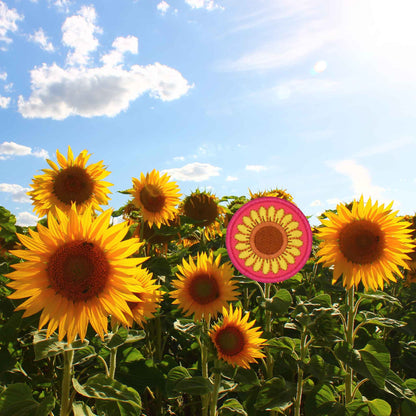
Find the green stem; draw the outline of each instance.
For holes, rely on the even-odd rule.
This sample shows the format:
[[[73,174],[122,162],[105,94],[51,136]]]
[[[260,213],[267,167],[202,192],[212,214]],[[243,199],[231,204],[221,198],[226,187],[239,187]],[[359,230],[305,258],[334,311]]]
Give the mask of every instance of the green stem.
[[[203,337],[201,340],[201,366],[202,376],[208,380],[208,347]],[[208,416],[210,398],[210,394],[205,394],[201,396],[202,406],[202,416]],[[202,321],[202,329],[203,335],[207,336],[209,327],[209,317],[208,321],[204,318]]]
[[[69,416],[71,410],[70,407],[70,391],[72,376],[72,372],[73,368],[72,364],[73,362],[74,350],[67,350],[63,352],[64,362],[64,370],[62,382],[61,397],[61,401],[60,416]]]
[[[117,351],[117,347],[110,349],[110,360],[109,377],[112,379],[114,379],[116,368]]]
[[[214,377],[214,384],[213,391],[211,394],[210,412],[210,416],[216,416],[217,414],[217,404],[219,392],[219,390],[221,382],[221,372],[219,369],[218,360],[215,365],[217,372],[215,372]]]
[[[294,416],[301,416],[301,411],[300,413],[302,399],[303,389],[303,369],[302,365],[304,361],[307,351],[309,345],[307,341],[306,329],[302,328],[300,344],[300,357],[299,362],[297,365],[298,374],[297,383],[297,387],[295,400],[294,407]]]
[[[269,348],[265,348],[266,353],[267,373],[267,379],[272,379],[273,375],[274,360]],[[272,326],[271,311],[266,309],[265,312],[265,333],[270,334],[272,330]],[[264,292],[264,296],[267,300],[270,298],[271,288],[271,283],[266,283],[265,286]]]
[[[355,347],[354,346],[354,324],[355,316],[354,293],[354,285],[347,291],[347,330],[345,335],[346,341],[351,348]],[[349,404],[353,398],[353,369],[348,365],[346,365],[345,388],[345,405]]]

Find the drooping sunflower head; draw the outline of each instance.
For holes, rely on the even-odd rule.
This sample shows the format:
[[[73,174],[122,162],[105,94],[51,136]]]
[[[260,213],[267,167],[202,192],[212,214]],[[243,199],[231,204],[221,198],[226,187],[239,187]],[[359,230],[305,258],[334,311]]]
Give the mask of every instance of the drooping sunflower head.
[[[43,169],[44,174],[35,176],[31,185],[33,189],[27,193],[31,197],[34,206],[34,210],[40,218],[50,212],[56,216],[56,208],[68,214],[71,209],[72,204],[75,203],[78,212],[82,213],[89,208],[102,211],[99,205],[107,205],[109,199],[108,194],[111,193],[108,189],[112,184],[103,180],[109,175],[102,161],[92,164],[86,165],[90,155],[85,149],[75,158],[70,147],[68,147],[67,159],[57,150],[56,154],[59,166],[50,160],[46,160],[52,169]]]
[[[232,280],[233,274],[232,265],[228,262],[220,265],[221,255],[214,259],[212,252],[208,255],[205,253],[198,253],[196,264],[190,255],[188,263],[184,258],[182,264],[178,266],[179,273],[176,274],[178,279],[172,281],[172,284],[175,288],[170,295],[174,299],[173,304],[178,304],[187,316],[194,314],[194,319],[199,320],[209,316],[216,317],[217,315],[228,302],[235,300],[239,294],[236,285]]]
[[[122,241],[129,229],[126,222],[108,227],[111,216],[111,210],[106,211],[94,219],[89,209],[82,214],[78,214],[74,204],[68,216],[57,208],[57,218],[53,215],[48,215],[48,228],[38,224],[38,232],[29,230],[31,236],[17,235],[27,250],[12,250],[13,254],[28,261],[12,265],[15,271],[7,275],[12,281],[7,285],[16,290],[9,297],[13,299],[29,298],[18,306],[16,310],[25,310],[23,316],[29,316],[41,311],[39,329],[47,325],[47,338],[59,327],[59,341],[66,336],[69,344],[78,336],[83,340],[89,323],[101,337],[107,332],[108,316],[112,315],[124,325],[130,324],[125,316],[134,316],[127,302],[137,302],[141,300],[133,293],[141,293],[145,290],[137,277],[138,271],[137,266],[147,258],[127,258],[138,250],[142,243],[135,238]]]
[[[293,196],[284,189],[275,188],[268,191],[261,191],[254,193],[253,194],[249,188],[249,192],[251,199],[252,200],[257,198],[266,197],[277,197],[286,200],[290,202],[293,202]]]
[[[222,206],[219,205],[219,200],[215,195],[205,191],[200,191],[198,189],[186,197],[181,206],[181,212],[186,216],[193,220],[198,221],[200,226],[204,227],[205,236],[209,239],[215,237],[215,235],[222,235],[220,225],[224,218],[225,210]]]
[[[150,227],[154,224],[159,228],[163,224],[167,224],[169,220],[173,220],[177,211],[177,207],[180,195],[178,186],[175,181],[170,181],[170,177],[166,173],[161,176],[157,169],[145,175],[141,172],[140,180],[133,178],[133,189],[129,192],[134,196],[133,204],[140,209],[144,220],[148,223]]]
[[[130,309],[131,315],[126,313],[125,317],[130,327],[133,325],[133,320],[143,327],[144,322],[148,319],[153,318],[155,313],[159,307],[160,302],[162,298],[160,287],[152,277],[152,273],[145,269],[139,266],[135,278],[140,285],[142,289],[141,291],[132,293],[138,298],[138,301],[128,301],[127,303]],[[114,318],[113,323],[122,323]]]
[[[408,268],[406,261],[411,258],[405,253],[411,253],[414,247],[408,222],[404,221],[391,210],[392,203],[386,207],[382,204],[372,203],[370,198],[365,204],[362,196],[359,201],[354,200],[351,209],[342,204],[337,205],[337,213],[326,212],[327,218],[321,220],[323,227],[319,229],[320,248],[317,254],[325,267],[334,266],[333,275],[333,284],[343,275],[343,284],[346,288],[357,287],[361,280],[366,290],[371,289],[383,288],[385,282],[396,281],[395,275],[403,276],[398,266]]]
[[[224,307],[222,312],[223,314],[223,320],[212,328],[210,332],[211,339],[217,350],[218,356],[233,366],[240,366],[244,368],[249,368],[251,363],[257,362],[256,358],[261,358],[266,357],[262,351],[262,347],[266,340],[261,338],[262,333],[260,327],[253,327],[255,320],[248,322],[249,314],[242,315],[242,308],[233,309],[231,304],[228,309]]]

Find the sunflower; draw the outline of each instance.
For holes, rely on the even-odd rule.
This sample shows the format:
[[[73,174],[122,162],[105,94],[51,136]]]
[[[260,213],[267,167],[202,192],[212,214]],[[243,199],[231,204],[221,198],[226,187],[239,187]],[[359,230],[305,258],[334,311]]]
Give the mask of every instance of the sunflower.
[[[226,210],[218,204],[219,200],[215,195],[205,191],[196,190],[190,195],[185,198],[181,207],[181,212],[186,216],[193,220],[198,221],[198,225],[204,227],[204,234],[207,239],[213,238],[217,235],[222,235],[220,224],[224,219]]]
[[[198,253],[196,264],[190,255],[188,262],[183,258],[183,265],[178,265],[179,273],[175,275],[179,278],[171,283],[176,289],[169,294],[174,298],[173,304],[178,304],[180,308],[184,311],[185,315],[190,315],[194,314],[194,319],[199,320],[203,317],[208,318],[209,315],[216,317],[217,315],[227,303],[236,299],[239,294],[236,289],[236,285],[232,280],[233,274],[232,265],[228,262],[220,265],[221,255],[214,260],[212,252],[208,255],[205,253]]]
[[[133,320],[137,322],[142,328],[144,322],[148,319],[153,318],[155,313],[159,306],[162,297],[160,289],[160,285],[156,284],[156,280],[152,278],[152,274],[146,269],[140,267],[136,270],[138,271],[135,278],[143,289],[138,292],[134,292],[134,295],[140,300],[136,301],[128,301],[127,303],[131,311],[132,315],[126,314],[125,316],[130,328],[133,324]],[[113,320],[117,323],[122,323],[116,319]]]
[[[288,201],[293,203],[293,196],[284,189],[275,188],[268,191],[259,191],[261,192],[252,193],[250,189],[249,188],[249,192],[251,199],[252,200],[257,198],[266,197],[277,197]]]
[[[362,195],[359,201],[353,200],[351,210],[341,203],[337,207],[337,213],[326,212],[327,219],[320,219],[324,227],[320,228],[318,237],[322,240],[317,255],[322,257],[318,260],[326,267],[334,266],[333,275],[333,284],[343,275],[343,285],[348,289],[355,287],[362,281],[366,290],[371,289],[376,290],[384,287],[384,282],[396,281],[394,274],[403,277],[398,267],[409,268],[406,262],[410,258],[406,253],[412,252],[414,245],[409,234],[413,231],[408,228],[409,223],[396,216],[397,212],[391,212],[392,202],[387,208],[377,202],[373,205],[370,198],[365,204]]]
[[[59,339],[67,338],[67,342],[71,343],[78,334],[83,341],[89,322],[101,338],[107,331],[107,317],[111,314],[123,324],[128,325],[127,317],[134,317],[127,302],[138,302],[142,301],[133,293],[142,293],[147,291],[136,275],[145,275],[146,271],[136,268],[147,258],[126,258],[138,250],[142,244],[135,238],[122,241],[128,231],[127,222],[108,227],[111,214],[111,210],[106,211],[94,219],[90,210],[82,214],[78,214],[74,204],[68,216],[57,208],[57,219],[52,215],[48,215],[48,228],[38,224],[36,233],[29,229],[30,237],[18,234],[18,238],[29,250],[13,250],[11,253],[28,261],[11,265],[17,270],[7,275],[12,281],[7,285],[16,291],[8,297],[15,299],[28,298],[15,309],[25,311],[23,316],[29,316],[41,311],[39,329],[47,325],[47,338],[59,327]]]
[[[34,210],[39,217],[46,215],[50,210],[52,214],[56,215],[57,208],[66,213],[70,212],[72,203],[76,203],[77,209],[79,213],[83,213],[88,208],[102,211],[99,205],[108,205],[108,194],[111,193],[107,188],[113,184],[102,180],[110,174],[105,168],[102,161],[86,166],[87,161],[91,155],[84,149],[75,159],[71,147],[68,146],[68,154],[66,159],[57,149],[56,153],[59,166],[50,160],[46,160],[52,169],[43,169],[44,174],[35,176],[31,185],[33,189],[27,193],[31,197],[34,206]]]
[[[169,181],[170,177],[165,173],[162,177],[158,171],[154,170],[145,176],[142,172],[140,179],[132,178],[133,184],[133,189],[129,191],[134,196],[133,204],[140,209],[144,220],[148,223],[150,227],[154,224],[160,229],[162,224],[167,224],[169,220],[173,220],[177,211],[177,207],[180,195],[178,185],[173,181]]]
[[[233,366],[240,366],[244,368],[250,368],[249,364],[258,361],[255,359],[265,357],[261,349],[266,340],[261,338],[262,333],[260,327],[253,327],[255,320],[248,322],[249,314],[245,314],[242,318],[242,308],[236,308],[234,312],[231,304],[228,311],[224,306],[222,313],[223,313],[223,319],[221,323],[215,325],[209,332],[211,338],[218,352],[218,356]]]

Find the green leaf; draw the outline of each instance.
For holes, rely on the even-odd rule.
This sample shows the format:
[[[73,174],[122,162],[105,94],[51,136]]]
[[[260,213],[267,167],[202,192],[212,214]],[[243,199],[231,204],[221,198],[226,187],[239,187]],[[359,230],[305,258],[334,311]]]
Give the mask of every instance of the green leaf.
[[[323,410],[325,409],[320,409],[321,407],[330,405],[329,408],[335,403],[335,397],[333,392],[331,388],[327,385],[317,385],[313,390],[307,397],[305,404],[305,416],[314,416],[318,415],[320,416],[324,416],[328,415],[328,411]]]
[[[390,370],[386,377],[384,389],[387,392],[399,398],[410,398],[413,396],[413,392],[408,388],[406,386],[403,381],[394,371]]]
[[[151,258],[144,262],[142,266],[146,268],[156,276],[168,276],[171,274],[171,270],[170,265],[168,261],[165,257],[151,257]]]
[[[0,396],[0,414],[3,416],[34,416],[39,406],[39,403],[33,399],[31,390],[29,386],[23,383],[11,384]]]
[[[124,327],[120,327],[115,334],[108,334],[105,338],[106,347],[110,349],[116,348],[124,344],[127,338],[128,334],[128,330]]]
[[[317,304],[326,307],[331,308],[332,306],[332,302],[331,298],[329,294],[322,294],[318,295],[309,300],[309,303],[313,304]]]
[[[34,416],[48,416],[55,406],[55,398],[52,393],[50,393],[42,400]]]
[[[237,391],[245,392],[248,391],[254,387],[259,386],[260,386],[260,382],[255,371],[251,369],[244,369],[240,367],[239,366],[237,373],[234,378],[235,382],[238,383]]]
[[[399,300],[396,298],[382,291],[375,291],[377,292],[369,293],[358,293],[358,297],[368,299],[375,300],[381,300],[397,306],[402,306]]]
[[[292,298],[289,291],[285,289],[279,289],[275,296],[270,300],[266,300],[266,309],[278,314],[286,314],[289,308],[292,303]]]
[[[74,388],[78,393],[86,397],[103,400],[115,401],[120,402],[127,403],[136,408],[136,411],[141,409],[141,399],[139,394],[136,390],[106,376],[102,374],[98,374],[89,378],[83,386],[75,379],[72,380]]]
[[[414,416],[416,413],[416,397],[412,397],[410,400],[408,399],[403,400],[400,407],[400,415],[403,416]]]
[[[367,311],[363,312],[361,312],[360,315],[363,315],[364,321],[365,319],[365,324],[372,324],[377,325],[382,327],[386,327],[397,328],[402,327],[406,325],[406,322],[398,321],[394,319],[379,316],[371,312]]]
[[[141,410],[134,406],[130,403],[117,401],[109,401],[97,400],[96,405],[98,416],[137,416],[142,414]]]
[[[288,407],[291,403],[294,392],[292,386],[286,384],[285,380],[282,376],[278,376],[266,381],[261,388],[258,394],[254,407],[259,410],[275,409],[280,408],[284,409]]]
[[[292,338],[288,337],[280,337],[278,338],[274,338],[268,341],[267,343],[269,348],[279,350],[285,350],[291,353],[295,351],[296,346],[295,342]]]
[[[234,399],[227,399],[223,404],[218,411],[218,416],[247,416],[247,413],[242,405],[238,400]]]
[[[385,379],[389,371],[390,367],[390,354],[388,349],[380,341],[370,340],[364,349],[359,350],[362,360],[365,366],[368,371],[370,380],[380,388],[383,389],[385,384]]]
[[[48,357],[52,357],[62,353],[64,351],[81,349],[85,347],[89,344],[88,340],[80,341],[82,340],[77,340],[69,345],[65,342],[61,341],[58,341],[58,335],[54,333],[48,338],[46,338],[46,330],[42,330],[34,333],[33,343],[35,355],[35,361],[37,361]]]
[[[175,389],[176,391],[176,385],[182,380],[189,378],[191,378],[191,376],[187,369],[181,366],[176,366],[169,371],[167,377],[166,388],[169,396]]]
[[[136,348],[132,347],[128,347],[130,348],[127,348],[122,351],[123,361],[125,363],[129,363],[131,362],[143,360],[145,358],[141,352]]]
[[[371,401],[368,401],[367,403],[370,410],[374,416],[390,416],[391,414],[391,406],[385,401],[381,399],[375,399]]]
[[[176,383],[175,390],[179,392],[194,395],[203,395],[209,393],[213,391],[213,386],[212,382],[208,379],[201,376],[194,376],[196,377],[187,378],[183,379]]]
[[[345,406],[345,415],[348,416],[368,416],[368,403],[361,400],[354,400]]]
[[[74,416],[96,416],[88,405],[83,402],[73,402],[72,406],[73,410]]]
[[[323,378],[325,374],[325,362],[323,358],[317,354],[314,355],[313,354],[308,365],[309,370],[313,376],[319,379]]]

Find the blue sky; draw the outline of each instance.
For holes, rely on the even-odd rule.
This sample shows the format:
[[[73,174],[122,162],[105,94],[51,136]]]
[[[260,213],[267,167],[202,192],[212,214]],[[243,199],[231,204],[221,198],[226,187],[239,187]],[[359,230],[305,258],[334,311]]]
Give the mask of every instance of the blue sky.
[[[91,162],[103,160],[111,172],[108,180],[114,184],[111,206],[117,208],[128,200],[116,191],[131,188],[131,178],[154,169],[170,172],[185,195],[198,188],[210,190],[218,195],[248,195],[248,189],[256,191],[279,187],[289,191],[305,214],[313,215],[335,206],[337,201],[349,201],[362,194],[387,202],[394,201],[401,214],[413,214],[416,209],[416,176],[414,159],[416,147],[415,95],[416,91],[416,27],[413,22],[416,6],[413,0],[151,0],[88,1],[66,0],[0,0],[0,203],[15,214],[22,226],[35,222],[30,202],[25,194],[34,175],[47,167],[45,157],[55,160],[56,148],[65,154],[69,144],[76,154],[85,149],[92,153]]]

